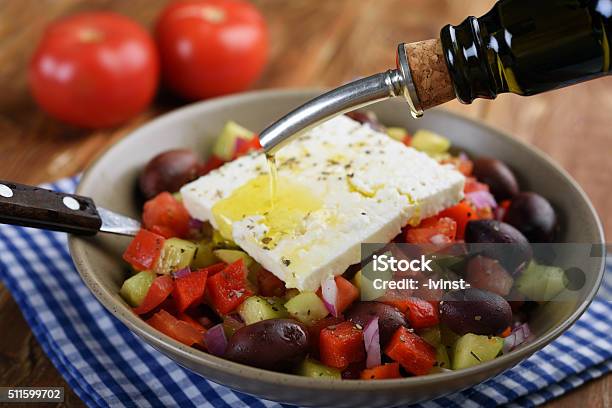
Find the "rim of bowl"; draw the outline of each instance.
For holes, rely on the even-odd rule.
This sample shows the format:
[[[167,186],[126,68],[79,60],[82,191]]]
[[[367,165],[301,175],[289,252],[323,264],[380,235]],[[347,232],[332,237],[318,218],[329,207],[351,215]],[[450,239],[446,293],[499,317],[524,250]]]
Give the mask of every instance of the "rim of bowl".
[[[562,334],[581,316],[591,303],[600,287],[605,267],[605,258],[601,259],[596,282],[583,301],[567,319],[523,347],[495,359],[466,369],[406,378],[371,381],[365,380],[323,380],[257,368],[233,362],[185,345],[155,330],[136,315],[122,307],[109,291],[98,282],[93,272],[84,267],[80,239],[73,235],[69,235],[68,243],[71,256],[82,279],[100,303],[132,331],[158,349],[170,348],[183,359],[224,372],[233,376],[252,378],[274,384],[290,384],[295,387],[321,390],[356,389],[382,390],[395,388],[399,386],[418,386],[440,382],[452,381],[458,378],[491,370],[502,371],[509,362],[522,360],[541,349]],[[76,193],[81,194],[84,185],[88,183],[93,168],[110,150],[137,132],[143,132],[163,121],[168,121],[192,111],[198,111],[203,105],[212,104],[231,105],[237,101],[256,100],[262,97],[314,97],[325,90],[317,88],[306,88],[302,89],[267,89],[226,96],[193,103],[164,114],[133,130],[129,134],[110,145],[96,156],[85,169],[79,182]],[[489,125],[443,109],[436,109],[439,113],[469,122],[486,130],[509,143],[528,149],[562,175],[587,205],[590,215],[596,225],[597,245],[605,242],[602,224],[589,198],[577,182],[561,167],[548,156],[537,148],[512,137]]]

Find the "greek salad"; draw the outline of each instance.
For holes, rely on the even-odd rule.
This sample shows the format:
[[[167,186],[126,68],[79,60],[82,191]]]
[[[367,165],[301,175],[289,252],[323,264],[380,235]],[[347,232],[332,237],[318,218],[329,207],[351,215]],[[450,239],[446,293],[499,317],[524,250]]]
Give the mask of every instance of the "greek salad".
[[[360,221],[366,211],[391,213],[375,187],[370,192],[367,176],[378,170],[358,165],[348,152],[325,157],[328,166],[317,170],[323,187],[332,189],[343,203],[354,199],[358,210],[346,226],[354,231],[373,229],[368,238],[384,236],[396,243],[448,245],[465,242],[508,242],[526,245],[518,266],[484,255],[470,257],[461,274],[470,285],[469,289],[423,293],[396,299],[362,301],[363,276],[358,264],[346,265],[350,257],[339,258],[316,247],[300,251],[294,249],[295,236],[287,237],[287,230],[300,227],[302,235],[314,234],[314,240],[326,242],[325,231],[341,242],[343,219],[313,218],[325,204],[321,193],[307,195],[289,180],[279,179],[278,200],[265,203],[267,169],[254,162],[262,156],[256,134],[233,122],[228,122],[217,140],[210,158],[204,163],[192,150],[180,149],[161,153],[150,161],[140,174],[139,189],[144,201],[142,215],[143,227],[122,255],[130,268],[119,294],[142,319],[162,333],[186,345],[246,365],[316,378],[377,380],[416,376],[476,366],[510,351],[533,338],[528,325],[530,311],[537,307],[544,289],[550,299],[564,288],[564,270],[534,262],[528,243],[554,241],[558,218],[550,202],[536,192],[522,191],[511,169],[499,159],[469,156],[451,146],[450,139],[424,129],[411,134],[404,128],[383,126],[371,112],[350,113],[350,138],[364,134],[364,147],[375,136],[381,151],[388,145],[419,162],[419,167],[439,172],[439,184],[422,193],[423,198],[408,196],[387,199],[407,204],[393,218],[376,226],[377,218]],[[260,183],[245,187],[239,168],[252,166],[248,174]],[[297,159],[283,157],[278,170],[300,168]],[[258,223],[268,222],[268,228],[254,236]],[[245,205],[238,210],[230,206],[232,197]],[[331,262],[310,266],[329,255]],[[346,178],[335,177],[334,168],[343,171]],[[304,139],[303,146],[312,147],[313,140]],[[304,223],[321,224],[320,231]],[[341,196],[337,186],[348,184]],[[215,181],[218,193],[209,187]],[[307,253],[318,255],[312,262]],[[354,208],[339,207],[346,213]],[[291,205],[303,212],[294,213]],[[303,155],[319,154],[311,150]]]

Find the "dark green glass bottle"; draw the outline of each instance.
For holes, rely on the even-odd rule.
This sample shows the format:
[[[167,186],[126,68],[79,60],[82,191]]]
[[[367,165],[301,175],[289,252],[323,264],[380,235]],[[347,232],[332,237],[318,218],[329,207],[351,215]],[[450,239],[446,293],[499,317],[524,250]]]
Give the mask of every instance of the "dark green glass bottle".
[[[457,98],[464,103],[470,103],[476,98],[494,99],[498,94],[509,92],[521,95],[532,95],[610,74],[610,46],[612,42],[612,0],[501,0],[486,14],[480,18],[470,17],[457,26],[447,25],[441,31],[441,40],[444,53]]]

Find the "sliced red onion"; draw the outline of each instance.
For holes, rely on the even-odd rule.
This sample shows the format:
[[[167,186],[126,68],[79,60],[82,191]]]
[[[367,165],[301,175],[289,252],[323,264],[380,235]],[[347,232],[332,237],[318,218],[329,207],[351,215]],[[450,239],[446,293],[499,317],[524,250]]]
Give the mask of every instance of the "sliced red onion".
[[[190,218],[188,224],[188,236],[193,239],[197,239],[201,238],[204,224],[204,222],[194,218]]]
[[[483,190],[478,190],[480,191],[476,191],[470,192],[465,194],[466,199],[470,201],[477,209],[481,209],[487,207],[489,207],[493,209],[497,207],[497,203],[495,199],[491,193],[487,191]]]
[[[221,323],[214,326],[207,331],[204,335],[204,341],[206,345],[208,351],[213,355],[220,356],[224,355],[227,347],[228,341],[222,324]]]
[[[173,273],[173,277],[176,279],[182,278],[190,274],[191,272],[190,268],[188,267],[181,269]]]
[[[192,230],[197,230],[197,231],[201,230],[204,224],[204,222],[200,220],[194,218],[190,218],[188,224],[189,229]]]
[[[519,346],[527,341],[531,335],[530,329],[527,323],[523,323],[513,329],[510,335],[504,339],[503,352],[505,354],[513,350]]]
[[[469,159],[469,157],[465,152],[461,151],[458,156],[458,158],[462,161],[468,161]]]
[[[338,317],[339,315],[337,308],[337,304],[338,290],[334,277],[330,276],[323,281],[322,286],[322,295],[323,301],[327,309],[334,317]]]
[[[371,368],[376,366],[381,365],[381,353],[380,342],[379,327],[378,323],[380,318],[376,317],[371,319],[365,327],[363,332],[364,340],[365,347],[367,356],[366,361],[366,367]]]

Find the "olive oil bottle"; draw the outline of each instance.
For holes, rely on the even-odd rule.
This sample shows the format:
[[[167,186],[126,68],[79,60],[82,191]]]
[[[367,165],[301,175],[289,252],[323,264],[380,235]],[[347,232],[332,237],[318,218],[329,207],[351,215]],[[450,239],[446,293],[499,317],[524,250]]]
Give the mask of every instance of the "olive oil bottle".
[[[532,95],[610,74],[610,45],[612,41],[612,0],[501,0],[486,14],[480,18],[469,17],[457,26],[447,25],[442,29],[440,38],[443,52],[456,95],[461,102],[470,103],[476,98],[494,99],[498,94],[510,92],[521,95]]]

